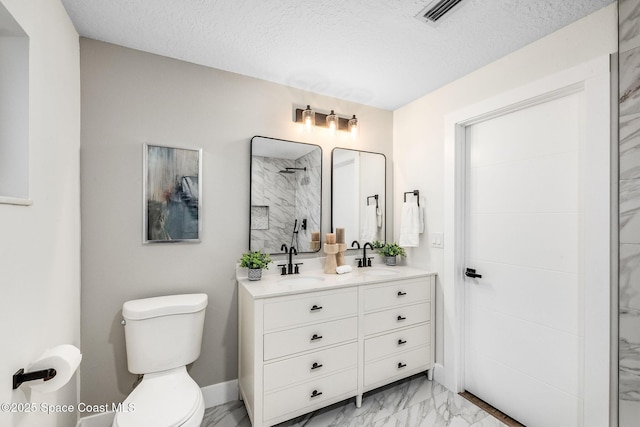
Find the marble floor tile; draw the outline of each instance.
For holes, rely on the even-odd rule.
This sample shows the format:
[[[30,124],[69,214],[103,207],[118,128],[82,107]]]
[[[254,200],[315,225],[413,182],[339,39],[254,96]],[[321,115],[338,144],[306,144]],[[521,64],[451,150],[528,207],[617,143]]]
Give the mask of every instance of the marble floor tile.
[[[365,398],[371,397],[379,401],[381,405],[392,413],[396,413],[409,407],[422,402],[436,395],[449,392],[446,388],[434,381],[430,381],[423,375],[419,375],[407,379],[375,390],[368,394],[365,394]]]
[[[620,244],[619,251],[619,285],[620,289],[619,298],[619,306],[633,309],[640,310],[640,244]]]
[[[620,233],[619,237],[620,243],[640,243],[640,179],[633,179],[631,180],[621,180],[619,184],[619,207]]]
[[[362,408],[356,408],[354,397],[314,412],[293,419],[277,425],[277,427],[450,427],[507,427],[503,423],[467,400],[453,393],[434,381],[427,380],[425,375],[417,375],[364,394]],[[234,401],[205,410],[202,427],[227,427],[236,426],[247,427],[251,426],[246,410],[242,402]]]
[[[620,332],[619,345],[619,365],[620,369],[619,386],[619,395],[621,401],[634,402],[640,403],[640,311],[624,307],[620,308],[619,328]]]
[[[636,0],[619,0],[619,52],[624,52],[633,48],[640,46],[640,26],[637,24],[640,23],[640,3]]]
[[[207,409],[205,412],[203,421],[201,425],[203,427],[236,427],[251,427],[251,423],[244,405],[242,401],[236,400]]]
[[[313,412],[283,423],[277,425],[280,427],[291,427],[295,426],[316,427],[338,426],[345,427],[367,426],[373,425],[381,419],[383,419],[391,415],[376,399],[364,399],[361,408],[355,407],[355,397]]]
[[[626,180],[640,177],[640,113],[628,116],[620,117],[619,126],[619,176],[621,180]]]
[[[638,419],[640,419],[640,402],[636,401],[630,401],[620,400],[619,415],[619,427],[630,427],[637,426]]]
[[[640,48],[637,47],[619,54],[619,111],[620,117],[640,113]]]
[[[447,392],[432,397],[393,415],[402,422],[404,427],[457,427],[480,426],[484,427],[495,426],[504,426],[499,421],[465,399],[453,393]]]

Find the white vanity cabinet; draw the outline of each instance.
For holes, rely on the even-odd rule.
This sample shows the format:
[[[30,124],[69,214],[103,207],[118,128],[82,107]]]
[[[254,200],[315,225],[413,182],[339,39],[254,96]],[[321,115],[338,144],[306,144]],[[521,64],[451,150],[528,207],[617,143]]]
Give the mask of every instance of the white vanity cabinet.
[[[296,287],[282,285],[275,276],[254,283],[239,277],[238,295],[239,313],[239,390],[254,427],[271,426],[303,414],[355,396],[358,407],[364,392],[407,376],[434,368],[434,355],[432,342],[434,310],[433,306],[435,276],[421,270],[407,269],[392,280],[355,273],[345,277],[326,276],[317,286]]]

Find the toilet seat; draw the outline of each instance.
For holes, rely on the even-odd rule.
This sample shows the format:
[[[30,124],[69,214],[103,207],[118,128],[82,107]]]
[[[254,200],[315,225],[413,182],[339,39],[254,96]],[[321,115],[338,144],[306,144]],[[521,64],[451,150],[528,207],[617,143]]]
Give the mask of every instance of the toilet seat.
[[[204,415],[204,402],[201,390],[197,384],[188,374],[185,367],[181,367],[168,371],[157,373],[146,374],[143,380],[133,391],[122,404],[123,412],[117,413],[113,423],[113,427],[139,427],[144,426],[165,427],[183,427],[200,426]]]

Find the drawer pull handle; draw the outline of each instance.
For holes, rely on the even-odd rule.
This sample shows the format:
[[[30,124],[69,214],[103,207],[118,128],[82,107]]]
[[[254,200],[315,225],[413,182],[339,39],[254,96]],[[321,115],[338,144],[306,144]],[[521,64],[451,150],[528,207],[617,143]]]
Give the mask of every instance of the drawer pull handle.
[[[407,343],[407,341],[405,340],[399,339],[398,341],[398,345],[402,345]]]
[[[313,398],[317,397],[323,394],[322,392],[318,392],[317,390],[313,390],[313,391],[310,397]]]
[[[407,365],[401,362],[399,362],[397,366],[398,366],[398,370],[399,369],[406,367]]]
[[[314,362],[311,368],[311,370],[319,369],[320,368],[324,366],[321,364],[316,363],[318,362]]]
[[[407,295],[407,293],[402,291],[398,291],[397,294],[398,298],[399,297]]]
[[[397,317],[397,321],[407,320],[406,319],[406,317],[401,316],[403,315],[398,315]]]
[[[314,304],[310,310],[311,311],[317,311],[322,310],[323,307],[321,306],[315,305]]]
[[[319,340],[323,338],[321,335],[314,334],[311,339],[311,341]]]

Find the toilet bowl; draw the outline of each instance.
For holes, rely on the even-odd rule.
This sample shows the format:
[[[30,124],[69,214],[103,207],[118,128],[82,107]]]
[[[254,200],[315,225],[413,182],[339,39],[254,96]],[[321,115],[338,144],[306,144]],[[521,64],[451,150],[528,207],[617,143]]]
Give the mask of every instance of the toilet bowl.
[[[149,374],[127,398],[121,406],[123,412],[119,412],[114,420],[113,427],[167,426],[200,427],[203,417],[205,408],[201,390],[194,380],[187,374],[186,369],[182,367],[168,372],[157,374]]]
[[[143,379],[122,404],[113,421],[112,427],[139,427],[143,426],[164,427],[197,427],[201,425],[205,407],[201,389],[187,372],[186,365],[199,358],[207,297],[206,293],[158,297],[129,301],[123,305],[128,370],[135,374],[143,374]]]

